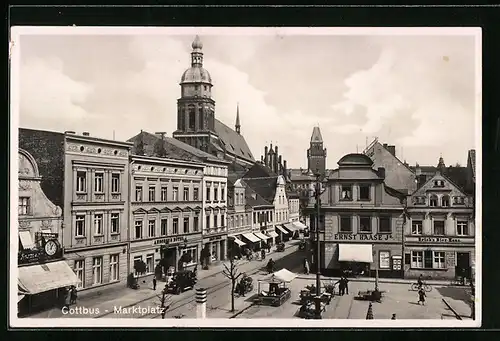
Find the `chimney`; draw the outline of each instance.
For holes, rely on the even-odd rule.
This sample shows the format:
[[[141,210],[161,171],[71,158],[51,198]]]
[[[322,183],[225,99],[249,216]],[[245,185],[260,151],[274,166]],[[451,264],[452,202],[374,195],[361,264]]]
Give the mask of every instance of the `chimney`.
[[[385,179],[385,168],[381,167],[379,167],[378,170],[378,174],[381,178]]]
[[[417,163],[415,169],[415,173],[417,176],[421,175],[422,171],[421,173],[421,169],[419,165]]]
[[[76,134],[75,131],[65,131],[65,134]]]
[[[278,165],[277,170],[281,170],[282,166],[282,157],[283,156],[279,155],[278,162],[277,167]]]
[[[389,146],[387,146],[387,150],[394,156],[396,156],[396,147],[393,145]]]
[[[265,146],[264,157],[264,164],[267,165],[268,161],[268,148],[269,147]]]
[[[420,188],[424,183],[425,185],[426,180],[426,176],[425,174],[421,174],[417,176],[417,187]]]
[[[386,150],[388,146],[388,144],[386,143],[384,143],[383,146]]]
[[[285,159],[283,162],[283,172],[287,178],[290,178],[289,173],[289,171],[287,169],[287,162]]]
[[[85,136],[90,136],[89,132],[82,132],[82,135]]]

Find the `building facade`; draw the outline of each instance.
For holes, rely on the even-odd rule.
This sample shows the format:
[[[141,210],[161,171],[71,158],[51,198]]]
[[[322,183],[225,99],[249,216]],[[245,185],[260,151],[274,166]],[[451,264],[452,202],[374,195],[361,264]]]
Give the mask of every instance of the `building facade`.
[[[189,269],[195,266],[198,262],[202,245],[202,206],[203,176],[204,164],[149,156],[132,155],[131,162],[130,224],[129,235],[130,244],[129,273],[133,271],[135,276],[146,276],[155,274],[160,278],[171,266],[177,270]],[[138,274],[134,265],[142,260],[146,265],[146,273]]]
[[[401,263],[403,252],[402,238],[403,230],[403,203],[406,196],[384,184],[385,174],[384,169],[373,170],[370,158],[362,154],[348,154],[338,161],[339,168],[332,171],[324,184],[324,191],[321,197],[321,214],[319,218],[321,272],[325,274],[338,274],[342,271],[351,271],[366,275],[374,274],[374,270],[378,269],[380,277],[402,277],[402,270]],[[312,239],[316,242],[316,223],[315,200],[312,199],[308,208],[311,216]],[[314,268],[317,259],[313,254],[312,263]]]
[[[247,198],[245,185],[241,179],[237,179],[233,184],[228,187],[228,250],[228,254],[239,256],[241,257],[243,249],[246,248],[246,244],[242,239],[242,235],[245,234],[252,233],[252,207],[247,202]]]
[[[65,138],[64,172],[65,176],[64,184],[64,218],[65,228],[63,232],[63,245],[68,264],[72,267],[79,280],[80,291],[92,291],[101,289],[111,284],[123,284],[126,279],[128,267],[127,257],[128,251],[129,203],[129,155],[132,145],[129,143],[90,137],[88,133],[77,135],[72,132],[66,132]]]
[[[475,237],[474,204],[472,195],[467,195],[462,189],[438,171],[434,176],[410,196],[407,201],[407,218],[404,228],[404,247],[405,257],[404,266],[405,278],[417,277],[422,273],[424,277],[439,278],[453,278],[457,276],[465,276],[470,279],[471,271],[475,257]]]
[[[19,237],[18,256],[18,308],[20,316],[28,315],[37,311],[63,305],[67,287],[77,285],[78,281],[72,270],[63,259],[62,244],[62,209],[51,202],[41,188],[41,177],[35,160],[27,151],[20,149],[18,155],[18,233]]]
[[[206,163],[204,170],[203,187],[204,191],[203,196],[203,213],[204,217],[203,228],[203,249],[204,257],[208,259],[208,263],[225,260],[227,253],[227,237],[228,233],[227,220],[227,186],[228,166],[228,162],[218,162]]]

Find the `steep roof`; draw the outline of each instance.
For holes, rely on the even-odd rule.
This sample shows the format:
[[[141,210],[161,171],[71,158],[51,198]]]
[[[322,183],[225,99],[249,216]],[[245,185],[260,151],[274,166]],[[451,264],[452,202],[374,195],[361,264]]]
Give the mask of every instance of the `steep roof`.
[[[248,170],[249,169],[235,162],[232,162],[228,167],[228,181],[232,181],[233,183],[237,180],[243,177]]]
[[[271,177],[276,177],[277,175],[268,167],[260,162],[256,162],[252,167],[250,167],[243,177],[246,178],[252,178]]]
[[[227,153],[236,155],[238,157],[250,162],[254,162],[255,160],[243,136],[232,129],[220,121],[215,118],[214,127],[217,134],[219,138],[219,142],[212,141],[212,144],[215,144],[216,147],[225,149]],[[217,146],[218,143],[223,144]]]
[[[277,181],[278,177],[273,177],[249,178],[243,179],[246,184],[269,203],[273,203],[276,192]]]
[[[449,180],[461,190],[467,192],[468,185],[467,182],[467,177],[468,175],[466,167],[449,166],[442,169],[442,175],[446,177]],[[432,166],[419,166],[420,169],[423,175],[427,175],[432,177],[440,170],[436,167]]]
[[[244,179],[243,181],[243,185],[244,183],[246,189],[245,192],[246,202],[247,206],[253,207],[262,206],[272,207],[274,205],[273,204],[267,201],[260,195],[247,184],[246,183]]]
[[[212,155],[195,148],[178,140],[170,137],[165,136],[163,144],[166,152],[166,156],[176,159],[189,161],[202,162],[208,161],[215,162],[224,162]],[[162,139],[158,136],[141,130],[141,132],[127,141],[129,142],[134,142],[134,146],[132,149],[132,154],[137,154],[138,150],[137,150],[139,142],[142,140],[144,152],[146,156],[156,156],[155,149],[155,144]]]
[[[310,142],[323,142],[322,136],[320,130],[320,128],[316,126],[316,127],[313,128],[313,132],[312,133]]]

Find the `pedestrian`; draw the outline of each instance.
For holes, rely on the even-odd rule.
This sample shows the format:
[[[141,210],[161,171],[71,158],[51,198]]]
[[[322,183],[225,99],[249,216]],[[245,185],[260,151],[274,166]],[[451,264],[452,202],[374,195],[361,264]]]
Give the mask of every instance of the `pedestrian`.
[[[424,288],[420,288],[418,292],[419,298],[418,304],[420,305],[420,302],[422,302],[422,305],[425,305],[425,299],[426,295],[424,290],[422,289]]]
[[[271,243],[268,243],[267,246],[267,250],[269,254],[271,251]]]
[[[264,260],[266,256],[265,251],[263,248],[261,251],[261,259]]]
[[[71,295],[69,287],[67,290],[66,288],[65,294],[65,298],[64,305],[68,310],[71,303]]]
[[[397,314],[393,313],[391,319],[392,320],[396,320],[396,315]]]
[[[342,275],[341,277],[335,284],[335,285],[338,284],[339,286],[339,295],[342,296],[344,295],[345,291],[345,286]]]
[[[345,294],[349,295],[349,290],[348,285],[349,281],[345,275],[343,277],[344,286]]]
[[[152,280],[153,284],[153,290],[157,290],[156,289],[157,282],[156,277],[153,277],[153,282]]]
[[[77,290],[75,286],[72,286],[70,289],[70,303],[72,304],[76,304],[77,296]]]
[[[304,260],[304,269],[306,275],[307,273],[307,276],[310,272],[309,262],[308,261],[306,257]]]

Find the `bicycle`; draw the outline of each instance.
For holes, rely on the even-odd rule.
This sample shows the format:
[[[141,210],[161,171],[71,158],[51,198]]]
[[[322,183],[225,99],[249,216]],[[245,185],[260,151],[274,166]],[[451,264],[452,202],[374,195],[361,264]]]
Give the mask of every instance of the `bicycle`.
[[[422,285],[417,284],[419,283],[412,283],[411,286],[411,290],[414,291],[418,291],[420,288],[420,286],[424,289],[425,292],[430,292],[432,289],[433,288],[429,285],[425,283],[422,283]]]

